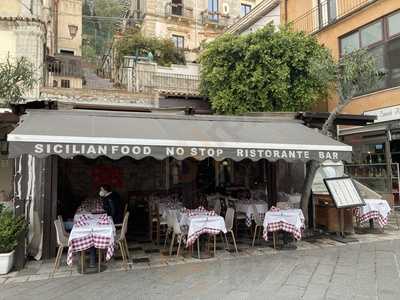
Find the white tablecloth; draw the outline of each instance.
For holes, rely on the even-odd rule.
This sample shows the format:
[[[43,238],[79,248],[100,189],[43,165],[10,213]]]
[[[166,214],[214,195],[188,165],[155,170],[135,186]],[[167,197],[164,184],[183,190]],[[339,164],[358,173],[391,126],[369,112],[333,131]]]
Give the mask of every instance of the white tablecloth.
[[[253,207],[254,203],[258,214],[263,218],[265,214],[268,210],[268,205],[269,204],[264,201],[256,200],[249,200],[251,201],[244,200],[240,200],[236,202],[235,203],[235,208],[237,213],[242,213],[246,214],[246,222],[247,226],[251,226],[251,222],[253,218],[253,212],[254,214]]]
[[[387,224],[388,217],[391,209],[386,200],[380,199],[364,199],[366,205],[359,207],[355,210],[355,214],[359,222],[362,223],[366,222],[370,219],[376,220],[379,226],[382,227]]]
[[[180,213],[180,226],[188,226],[188,235],[186,245],[187,247],[193,244],[197,239],[201,235],[206,233],[215,235],[221,232],[225,233],[227,232],[224,219],[220,216],[209,216],[200,214],[196,216],[190,216],[186,213]]]
[[[269,211],[265,214],[264,223],[264,237],[267,241],[267,236],[268,232],[271,232],[281,230],[292,233],[296,239],[301,239],[301,231],[304,226],[304,215],[300,209],[285,209],[287,210],[273,211]]]
[[[114,224],[111,218],[109,218],[109,224],[105,225],[98,223],[100,215],[84,214],[89,218],[85,221],[88,225],[80,226],[74,225],[71,231],[69,238],[69,247],[67,257],[67,261],[68,265],[72,265],[72,257],[73,253],[85,250],[94,247],[102,249],[107,249],[106,258],[108,260],[113,256],[114,250],[115,234],[116,232]],[[76,214],[73,221],[77,222],[83,214]]]

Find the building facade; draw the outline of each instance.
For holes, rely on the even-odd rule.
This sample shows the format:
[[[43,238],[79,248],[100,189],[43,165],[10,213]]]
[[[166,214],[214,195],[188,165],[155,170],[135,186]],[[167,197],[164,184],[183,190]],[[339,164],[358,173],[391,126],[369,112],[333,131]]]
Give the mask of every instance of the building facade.
[[[220,35],[228,27],[250,12],[260,1],[258,0],[149,0],[144,3],[138,4],[138,6],[142,12],[143,18],[141,29],[146,36],[153,36],[172,39],[176,47],[184,49],[187,61],[192,62],[196,61],[200,50],[203,43],[210,41]]]
[[[395,201],[399,201],[399,191],[400,137],[398,133],[400,126],[400,26],[400,1],[396,0],[286,0],[281,3],[282,22],[292,24],[295,30],[303,31],[314,36],[324,45],[330,49],[335,59],[339,59],[344,55],[361,48],[367,49],[376,59],[378,68],[386,74],[378,85],[354,98],[344,109],[343,113],[376,115],[377,119],[373,125],[369,125],[362,128],[348,128],[340,130],[341,139],[346,143],[353,146],[353,166],[349,166],[348,173],[381,194],[386,194],[390,200],[392,194]],[[339,99],[334,95],[317,109],[327,111],[333,110]]]
[[[241,18],[235,23],[228,27],[225,32],[233,34],[247,34],[255,31],[269,24],[272,24],[276,26],[280,26],[280,4],[281,0],[263,0],[257,5],[247,14]]]
[[[400,104],[400,2],[395,0],[291,0],[282,1],[281,9],[283,22],[292,23],[294,28],[316,36],[319,41],[331,50],[334,58],[338,59],[343,55],[359,48],[366,48],[376,57],[379,68],[385,72],[386,76],[378,86],[357,97],[344,109],[345,113],[359,114],[371,110]],[[324,110],[332,110],[337,102],[337,97],[332,97],[324,106]]]

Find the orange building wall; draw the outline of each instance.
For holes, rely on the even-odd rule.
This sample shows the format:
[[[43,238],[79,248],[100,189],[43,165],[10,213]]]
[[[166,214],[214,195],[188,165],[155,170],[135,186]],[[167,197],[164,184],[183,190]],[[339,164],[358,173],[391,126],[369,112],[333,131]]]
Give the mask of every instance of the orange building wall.
[[[352,14],[340,21],[327,27],[316,34],[320,43],[331,49],[333,56],[337,59],[339,56],[339,37],[340,37],[356,29],[396,10],[400,9],[400,0],[380,0],[372,4],[361,10]],[[359,97],[353,100],[344,110],[345,113],[350,113],[359,114],[369,110],[395,105],[400,105],[400,87],[382,91]],[[305,14],[312,9],[312,5],[315,3],[314,0],[283,0],[284,4],[282,8],[282,21],[286,20],[289,22]],[[333,97],[326,103],[320,103],[313,109],[318,110],[328,109],[329,111],[333,110],[337,102],[337,97]],[[344,1],[342,0],[337,3],[349,3],[353,0]],[[344,9],[342,6],[337,9],[340,10]],[[287,16],[283,15],[287,12]]]

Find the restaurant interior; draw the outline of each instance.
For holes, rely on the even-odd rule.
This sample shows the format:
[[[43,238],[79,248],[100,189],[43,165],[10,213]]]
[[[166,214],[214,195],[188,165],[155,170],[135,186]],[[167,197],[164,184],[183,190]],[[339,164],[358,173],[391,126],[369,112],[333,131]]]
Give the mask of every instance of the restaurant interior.
[[[98,194],[101,185],[108,184],[120,197],[124,211],[130,213],[127,234],[127,242],[151,242],[156,246],[163,243],[166,232],[165,208],[176,206],[194,210],[200,206],[212,211],[215,206],[215,196],[218,195],[222,210],[220,214],[224,215],[228,206],[236,209],[235,204],[240,202],[241,204],[264,203],[267,210],[272,206],[278,206],[282,208],[299,208],[300,194],[305,174],[305,164],[301,162],[288,162],[281,160],[274,162],[270,162],[264,159],[254,161],[247,159],[238,162],[228,159],[217,161],[212,158],[201,160],[190,158],[179,160],[171,157],[161,160],[150,157],[137,160],[128,156],[115,160],[104,156],[93,159],[80,156],[70,159],[58,158],[58,188],[57,215],[61,215],[65,223],[67,229],[72,228],[74,215],[83,203],[89,203],[93,206],[97,204],[101,206],[101,200]],[[234,220],[237,238],[252,239],[251,233],[241,217],[247,211],[236,212]]]

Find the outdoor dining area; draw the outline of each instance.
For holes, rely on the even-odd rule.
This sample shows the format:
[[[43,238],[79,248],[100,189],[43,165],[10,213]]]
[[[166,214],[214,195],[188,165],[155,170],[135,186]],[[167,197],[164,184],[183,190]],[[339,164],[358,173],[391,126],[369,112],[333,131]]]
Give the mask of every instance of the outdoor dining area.
[[[245,238],[249,243],[249,247],[254,247],[255,243],[265,239],[265,246],[277,248],[279,233],[286,233],[294,241],[300,240],[304,226],[304,216],[299,208],[289,208],[286,202],[286,208],[268,207],[268,203],[264,200],[256,199],[238,199],[216,193],[207,196],[205,205],[190,209],[185,207],[176,197],[151,197],[149,206],[157,209],[157,216],[151,220],[151,236],[156,237],[152,243],[171,258],[187,255],[197,259],[216,257],[217,242],[226,251],[234,255],[238,255],[240,250],[237,245],[237,238]],[[59,268],[63,250],[67,249],[66,264],[71,267],[76,264],[79,272],[86,273],[88,268],[87,258],[89,262],[89,272],[100,272],[106,269],[107,262],[112,260],[117,250],[122,258],[122,266],[126,270],[134,266],[127,238],[129,227],[130,208],[126,205],[122,224],[115,224],[112,217],[103,209],[102,198],[85,200],[77,209],[71,224],[60,216],[54,221],[57,235],[58,250],[54,266],[54,273]],[[284,206],[283,201],[280,206]]]

